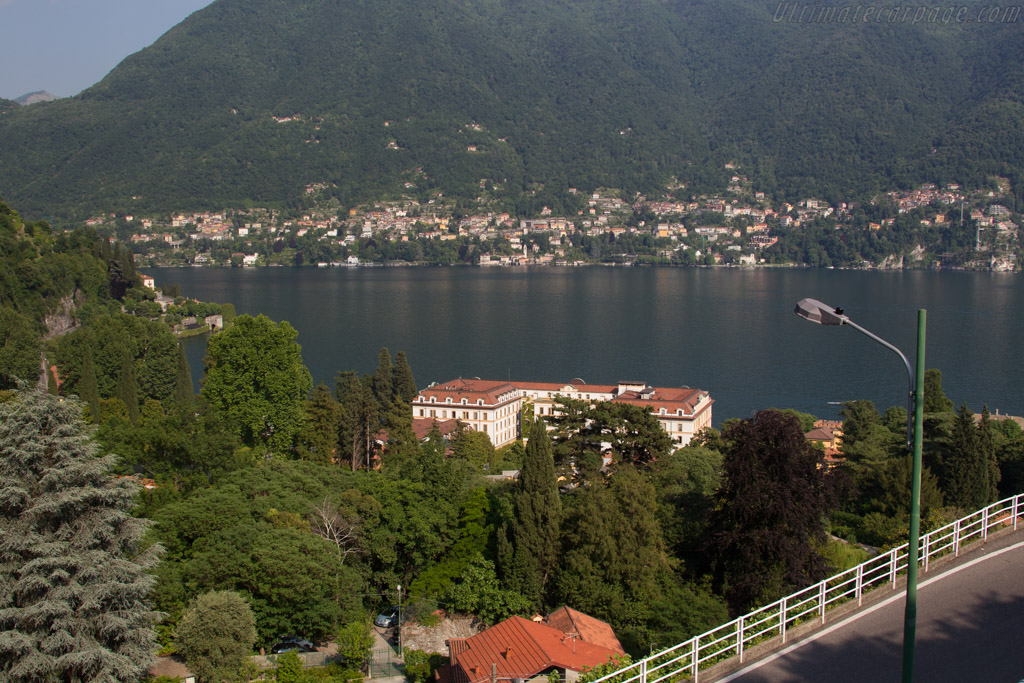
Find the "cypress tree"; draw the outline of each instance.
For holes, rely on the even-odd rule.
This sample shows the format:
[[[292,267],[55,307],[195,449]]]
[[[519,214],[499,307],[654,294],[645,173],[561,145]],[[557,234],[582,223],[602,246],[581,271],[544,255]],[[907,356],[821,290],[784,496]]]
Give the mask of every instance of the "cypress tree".
[[[184,352],[183,346],[179,342],[178,347],[177,372],[174,397],[176,404],[183,407],[189,405],[194,399],[194,386],[191,374],[191,370]]]
[[[0,403],[0,509],[0,671],[0,681],[137,681],[144,678],[156,644],[153,626],[158,616],[146,602],[155,580],[147,571],[159,561],[157,545],[139,553],[140,544],[149,522],[131,516],[137,488],[131,481],[110,476],[117,456],[99,457],[74,401],[61,401],[38,391],[24,391],[10,402]]]
[[[378,356],[378,364],[375,372],[372,377],[371,383],[373,395],[376,399],[382,411],[386,411],[392,402],[394,391],[393,379],[394,369],[389,351],[385,346],[381,350]]]
[[[979,456],[984,465],[988,475],[986,497],[986,504],[991,503],[998,499],[999,495],[998,485],[1001,479],[1001,475],[992,423],[990,418],[990,414],[985,404],[977,428],[977,440]]]
[[[394,396],[399,399],[408,404],[414,400],[418,392],[411,368],[404,351],[399,351],[395,358],[393,377],[393,388]]]
[[[100,420],[100,400],[94,362],[90,346],[87,345],[85,349],[81,379],[79,385],[79,398],[85,402],[88,408],[89,420],[97,424]]]
[[[558,490],[551,444],[543,419],[536,419],[532,425],[513,503],[513,516],[499,541],[499,555],[505,566],[501,569],[508,585],[530,599],[538,609],[542,604],[545,587],[557,564],[559,557],[559,540],[562,511]]]
[[[122,363],[115,392],[115,396],[123,402],[127,408],[129,419],[133,424],[137,424],[139,416],[138,388],[136,378],[133,359],[129,349],[125,346],[122,356]]]

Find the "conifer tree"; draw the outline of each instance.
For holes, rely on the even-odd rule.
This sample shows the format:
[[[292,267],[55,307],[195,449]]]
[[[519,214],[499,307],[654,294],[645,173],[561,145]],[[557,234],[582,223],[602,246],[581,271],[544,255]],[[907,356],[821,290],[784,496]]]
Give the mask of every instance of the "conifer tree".
[[[991,503],[998,499],[999,495],[998,485],[1001,479],[1001,473],[998,458],[998,450],[996,446],[993,426],[987,406],[985,404],[978,425],[978,435],[977,439],[980,457],[985,464],[988,474],[988,481],[987,502]]]
[[[960,408],[953,423],[950,438],[950,447],[945,459],[944,468],[945,479],[944,484],[945,500],[947,504],[971,511],[976,510],[990,503],[990,475],[987,463],[980,449],[978,430],[975,425],[973,414],[964,403]]]
[[[341,407],[324,384],[317,384],[312,396],[306,403],[307,426],[300,438],[302,456],[314,461],[326,464],[331,462],[337,452],[339,425],[341,417]]]
[[[96,448],[87,436],[77,401],[55,399],[39,391],[23,391],[13,400],[0,404],[0,533],[0,681],[139,681],[146,673],[155,646],[154,622],[158,616],[146,601],[155,580],[148,572],[158,561],[159,547],[153,546],[140,553],[140,543],[149,522],[131,516],[137,487],[129,481],[110,476],[117,456],[97,457]]]
[[[94,363],[91,348],[87,345],[85,350],[81,378],[79,384],[79,397],[87,406],[89,420],[94,423],[98,423],[100,419],[100,399]]]
[[[180,406],[185,406],[191,403],[194,399],[194,385],[190,368],[182,346],[179,342],[178,347],[177,372],[174,399],[176,404]]]
[[[925,413],[937,413],[944,412],[951,413],[955,410],[953,402],[948,398],[943,389],[942,384],[942,376],[941,371],[935,368],[931,368],[925,370],[924,387],[924,404],[923,409]]]
[[[559,497],[551,444],[543,419],[536,419],[531,429],[513,503],[513,518],[501,531],[499,538],[499,561],[503,562],[502,571],[507,586],[529,598],[536,608],[541,607],[546,585],[559,560],[559,540],[562,509]]]
[[[381,411],[386,411],[392,402],[394,391],[393,377],[394,369],[389,351],[386,347],[380,350],[378,357],[378,364],[371,381],[373,395],[376,399]]]
[[[395,358],[393,377],[393,389],[395,397],[406,403],[410,403],[415,399],[418,392],[413,374],[404,351],[399,351]]]
[[[133,424],[137,424],[139,416],[138,388],[136,378],[133,359],[129,349],[125,347],[122,357],[122,363],[116,388],[115,397],[123,401],[128,410],[129,419]]]

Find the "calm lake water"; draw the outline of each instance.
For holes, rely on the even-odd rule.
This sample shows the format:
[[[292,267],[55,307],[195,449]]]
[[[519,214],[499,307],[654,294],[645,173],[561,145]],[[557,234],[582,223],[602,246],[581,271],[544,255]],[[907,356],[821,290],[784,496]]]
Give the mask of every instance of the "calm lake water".
[[[795,301],[808,296],[844,308],[851,319],[902,349],[915,362],[917,308],[928,309],[926,366],[941,369],[946,392],[955,403],[1024,415],[1024,321],[1024,278],[1008,274],[947,272],[876,272],[775,269],[541,268],[214,269],[210,268],[148,269],[159,285],[178,283],[185,295],[209,301],[234,303],[238,313],[261,314],[293,324],[313,379],[332,387],[335,374],[342,370],[373,371],[380,347],[406,351],[420,387],[458,377],[559,381],[581,378],[592,384],[641,379],[654,386],[691,386],[708,390],[714,399],[714,424],[767,407],[791,407],[823,417],[837,416],[836,402],[867,397],[881,408],[906,404],[907,374],[899,357],[848,327],[820,327],[794,316]],[[191,339],[185,345],[198,388],[206,340]]]

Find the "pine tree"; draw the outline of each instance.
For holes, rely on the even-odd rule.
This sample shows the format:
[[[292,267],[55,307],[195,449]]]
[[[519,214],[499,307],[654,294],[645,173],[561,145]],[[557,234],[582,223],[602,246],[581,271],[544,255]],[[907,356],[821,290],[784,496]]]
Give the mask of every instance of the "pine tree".
[[[191,404],[194,399],[194,384],[192,378],[190,367],[184,352],[183,346],[179,343],[178,348],[177,371],[174,398],[176,404],[183,407]]]
[[[126,346],[122,356],[122,363],[114,397],[121,399],[127,408],[130,421],[134,424],[138,424],[139,412],[138,387],[135,373],[133,357]]]
[[[551,444],[543,419],[536,419],[531,429],[513,503],[513,516],[504,531],[504,548],[499,549],[499,561],[503,562],[502,572],[507,586],[529,598],[536,609],[542,605],[545,588],[557,564],[559,557],[559,540],[562,509],[559,497]]]
[[[0,553],[0,681],[137,681],[144,677],[155,648],[154,624],[159,615],[146,603],[155,579],[147,572],[158,561],[159,547],[153,546],[140,553],[139,546],[149,522],[131,516],[137,487],[129,481],[111,477],[117,456],[97,457],[95,445],[89,440],[77,402],[54,398],[37,391],[24,391],[10,402],[0,403]]]
[[[411,403],[416,397],[418,392],[413,374],[404,351],[400,351],[396,354],[393,375],[393,388],[394,396],[407,404]]]
[[[100,399],[94,363],[91,348],[87,345],[85,349],[81,378],[79,384],[79,397],[87,406],[89,420],[94,423],[98,423],[100,419]]]

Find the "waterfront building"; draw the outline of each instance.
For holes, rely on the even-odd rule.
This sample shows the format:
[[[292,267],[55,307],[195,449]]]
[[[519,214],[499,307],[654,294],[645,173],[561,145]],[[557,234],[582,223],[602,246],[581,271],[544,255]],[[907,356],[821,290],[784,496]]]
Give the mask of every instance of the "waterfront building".
[[[521,438],[521,412],[527,405],[535,416],[549,417],[557,412],[556,401],[561,397],[586,401],[592,404],[605,401],[627,403],[645,408],[653,413],[676,447],[686,446],[696,433],[712,424],[712,400],[707,391],[687,387],[675,388],[652,387],[641,381],[625,381],[612,385],[591,385],[578,379],[566,383],[460,379],[439,384],[435,383],[420,391],[412,404],[413,419],[458,420],[471,429],[487,433],[495,447],[501,447]]]

